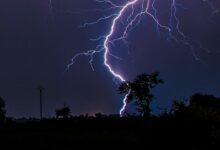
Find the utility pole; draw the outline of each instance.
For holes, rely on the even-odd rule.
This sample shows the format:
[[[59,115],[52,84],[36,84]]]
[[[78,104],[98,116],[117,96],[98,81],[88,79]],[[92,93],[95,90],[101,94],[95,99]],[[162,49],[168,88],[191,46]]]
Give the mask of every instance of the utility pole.
[[[45,88],[41,85],[36,89],[39,91],[40,105],[40,119],[44,118],[43,117],[43,109],[42,98],[43,90],[45,90]]]

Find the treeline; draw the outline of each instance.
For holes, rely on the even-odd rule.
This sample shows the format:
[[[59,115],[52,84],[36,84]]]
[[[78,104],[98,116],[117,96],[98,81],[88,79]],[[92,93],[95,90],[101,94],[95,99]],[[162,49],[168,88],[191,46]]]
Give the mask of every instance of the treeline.
[[[77,146],[83,147],[86,145],[99,145],[103,144],[108,145],[117,146],[121,144],[124,148],[131,145],[137,148],[145,146],[144,147],[149,150],[153,149],[186,150],[215,150],[220,149],[220,99],[211,95],[201,94],[195,94],[190,97],[188,101],[174,101],[172,107],[169,111],[165,111],[156,116],[152,114],[146,117],[141,115],[137,116],[129,115],[122,117],[118,115],[111,115],[97,114],[93,117],[86,115],[64,118],[58,118],[38,120],[34,119],[23,122],[14,121],[8,122],[3,126],[0,126],[0,140],[2,145],[21,147],[31,147],[35,145],[32,149],[41,149],[45,148],[50,149],[71,149]]]
[[[116,144],[135,145],[136,147],[143,146],[147,149],[203,150],[215,150],[220,149],[220,98],[211,95],[200,93],[196,93],[186,100],[175,100],[169,110],[164,110],[158,115],[152,114],[150,104],[155,98],[151,90],[164,82],[159,77],[159,73],[158,72],[150,74],[143,74],[139,75],[132,81],[123,82],[119,87],[119,93],[127,95],[127,103],[131,102],[135,104],[137,113],[136,115],[129,114],[129,112],[125,110],[119,115],[107,115],[98,113],[94,116],[85,115],[77,116],[71,116],[71,109],[67,106],[64,107],[55,111],[55,118],[37,119],[21,119],[19,120],[7,119],[4,100],[0,97],[0,141],[4,144],[10,145],[11,143],[15,143],[18,145],[30,147],[30,146],[35,145],[37,149],[41,149],[45,148],[52,149],[71,149],[77,145],[81,146],[85,145],[81,143],[92,144],[109,144],[114,145]]]

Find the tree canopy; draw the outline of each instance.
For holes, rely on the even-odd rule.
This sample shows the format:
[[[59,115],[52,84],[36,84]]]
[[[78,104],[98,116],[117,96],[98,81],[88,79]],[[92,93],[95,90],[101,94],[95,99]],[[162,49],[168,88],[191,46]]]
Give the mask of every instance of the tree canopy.
[[[150,106],[150,102],[154,99],[154,95],[152,93],[152,89],[163,82],[160,78],[159,80],[159,72],[153,72],[155,73],[147,74],[148,73],[143,73],[139,75],[132,81],[128,81],[124,82],[119,86],[119,90],[120,94],[128,94],[127,99],[128,102],[135,100],[137,108],[136,106],[136,108],[139,113],[144,116],[149,116],[151,111]]]

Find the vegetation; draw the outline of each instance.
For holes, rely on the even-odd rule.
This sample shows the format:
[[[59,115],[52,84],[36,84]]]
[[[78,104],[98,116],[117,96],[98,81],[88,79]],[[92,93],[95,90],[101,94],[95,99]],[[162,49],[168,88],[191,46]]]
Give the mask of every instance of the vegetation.
[[[71,113],[71,111],[69,107],[65,106],[63,108],[56,110],[56,117],[57,119],[61,118],[65,118],[66,119],[70,117]]]
[[[128,97],[128,102],[130,102],[134,100],[136,100],[137,110],[141,115],[145,117],[149,117],[150,115],[151,110],[150,107],[150,102],[154,99],[154,95],[152,93],[152,89],[163,82],[160,78],[159,80],[159,74],[158,72],[154,72],[156,73],[148,74],[144,73],[137,76],[132,82],[130,81],[123,82],[119,87],[119,92],[122,94],[128,94],[127,99]]]
[[[171,111],[172,111],[172,114],[178,117],[191,117],[203,119],[205,120],[220,121],[220,98],[217,98],[212,95],[203,94],[199,93],[197,93],[192,96],[191,97],[188,102],[188,106],[186,103],[187,102],[179,101],[174,101]]]
[[[6,110],[5,109],[5,103],[3,99],[2,98],[1,96],[0,98],[0,122],[3,122],[5,119]]]
[[[137,110],[142,116],[135,116],[129,115],[121,118],[119,115],[105,115],[98,112],[95,117],[86,115],[75,116],[71,116],[70,108],[65,106],[63,108],[56,110],[56,118],[46,119],[41,120],[37,119],[6,119],[5,123],[0,125],[0,133],[1,149],[6,145],[8,150],[13,147],[25,149],[59,149],[66,150],[73,149],[80,146],[80,148],[94,145],[98,146],[105,145],[117,146],[119,149],[123,144],[123,148],[134,146],[136,149],[145,147],[147,149],[192,150],[215,150],[220,149],[220,99],[212,95],[197,93],[193,95],[187,100],[175,100],[172,105],[171,109],[156,116],[150,115],[150,103],[153,99],[152,89],[163,82],[159,77],[159,73],[154,73],[150,74],[143,74],[139,75],[131,82],[125,82],[120,85],[119,89],[120,93],[129,93],[128,98],[128,102],[135,101],[137,105]],[[0,116],[4,121],[5,115],[5,104],[1,97],[0,99]]]

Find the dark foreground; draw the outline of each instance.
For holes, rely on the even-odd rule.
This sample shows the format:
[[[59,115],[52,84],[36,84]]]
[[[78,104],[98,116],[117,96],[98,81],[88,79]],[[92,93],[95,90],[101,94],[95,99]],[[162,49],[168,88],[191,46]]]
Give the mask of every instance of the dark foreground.
[[[150,119],[138,118],[75,118],[67,120],[54,120],[32,121],[21,123],[9,122],[0,126],[0,149],[10,149],[14,147],[18,149],[53,149],[68,150],[79,149],[76,147],[97,146],[101,147],[104,145],[108,147],[113,146],[116,148],[122,146],[130,147],[131,146],[139,147],[144,146],[144,149],[159,149],[192,150],[203,150],[220,149],[220,123],[217,121],[211,121],[189,118],[185,118],[178,119],[170,117],[154,117]]]

